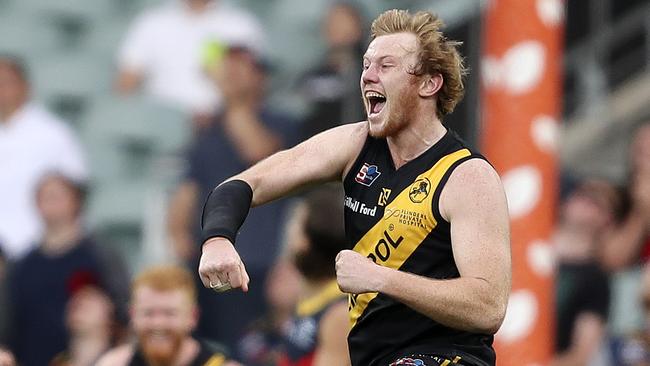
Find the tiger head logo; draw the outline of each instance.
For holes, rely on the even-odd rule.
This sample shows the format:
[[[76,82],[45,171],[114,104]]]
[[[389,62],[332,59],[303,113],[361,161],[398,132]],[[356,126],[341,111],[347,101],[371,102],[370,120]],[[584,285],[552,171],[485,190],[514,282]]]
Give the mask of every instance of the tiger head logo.
[[[416,203],[420,203],[426,199],[430,193],[431,183],[427,178],[418,178],[411,186],[409,192],[409,197],[412,202]]]

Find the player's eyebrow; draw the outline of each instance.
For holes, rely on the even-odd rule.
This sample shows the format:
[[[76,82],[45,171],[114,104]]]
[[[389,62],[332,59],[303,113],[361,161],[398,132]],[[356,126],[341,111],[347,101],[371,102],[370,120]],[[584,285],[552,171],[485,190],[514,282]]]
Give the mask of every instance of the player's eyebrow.
[[[380,56],[377,60],[377,62],[381,62],[386,60],[388,58],[395,58],[398,56],[392,55],[382,55],[384,56]],[[363,57],[363,61],[370,61],[370,57],[369,57],[365,55]]]

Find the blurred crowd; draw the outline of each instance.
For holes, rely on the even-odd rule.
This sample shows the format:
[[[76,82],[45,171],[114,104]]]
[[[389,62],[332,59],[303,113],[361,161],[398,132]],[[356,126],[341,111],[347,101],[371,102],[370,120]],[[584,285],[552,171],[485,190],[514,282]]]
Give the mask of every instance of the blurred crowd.
[[[247,11],[212,0],[179,0],[148,8],[131,23],[118,51],[113,93],[126,99],[143,94],[189,115],[186,125],[192,137],[181,153],[185,167],[169,200],[165,230],[174,264],[158,264],[139,269],[132,275],[123,252],[101,241],[85,217],[86,197],[93,192],[93,171],[103,168],[90,165],[82,137],[72,127],[36,99],[27,64],[15,54],[0,54],[0,150],[3,169],[0,175],[0,259],[0,365],[240,365],[289,365],[317,357],[319,364],[340,364],[346,361],[347,301],[334,282],[333,258],[344,246],[341,190],[326,188],[290,202],[279,202],[252,211],[237,243],[253,282],[250,293],[216,294],[200,285],[196,271],[200,250],[198,221],[205,196],[218,183],[271,154],[343,121],[352,122],[364,118],[357,90],[365,25],[361,11],[350,3],[334,3],[321,23],[326,48],[321,62],[303,75],[295,89],[309,100],[311,111],[302,121],[268,103],[267,88],[274,66],[265,48],[265,32],[258,20]],[[327,334],[320,334],[314,323],[322,323]]]
[[[343,237],[342,192],[330,187],[305,194],[293,201],[277,202],[251,211],[237,242],[251,278],[251,292],[218,294],[202,287],[196,272],[200,251],[198,222],[204,198],[216,184],[275,152],[343,122],[354,122],[365,118],[357,88],[368,20],[354,2],[333,2],[322,20],[321,31],[326,46],[319,63],[299,78],[295,89],[308,101],[309,111],[300,119],[268,103],[268,82],[274,71],[263,26],[250,12],[211,0],[175,0],[146,10],[130,25],[117,56],[113,93],[126,97],[142,93],[189,114],[186,126],[193,136],[181,155],[185,166],[166,208],[166,235],[174,264],[162,263],[132,272],[124,253],[102,242],[87,222],[84,211],[91,172],[103,168],[89,165],[82,140],[71,127],[35,99],[26,64],[17,55],[0,55],[0,327],[0,365],[242,365],[346,364],[347,301],[334,282],[333,258],[346,245]],[[553,242],[556,255],[557,284],[556,293],[557,335],[555,365],[588,365],[600,356],[603,365],[650,365],[650,240],[650,123],[640,126],[630,142],[628,180],[623,187],[599,177],[572,177],[560,202]]]

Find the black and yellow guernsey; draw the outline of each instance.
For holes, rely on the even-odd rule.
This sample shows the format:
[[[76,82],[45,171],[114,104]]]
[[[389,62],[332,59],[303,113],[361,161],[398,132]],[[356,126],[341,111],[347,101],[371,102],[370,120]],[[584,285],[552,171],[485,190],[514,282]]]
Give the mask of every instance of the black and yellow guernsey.
[[[384,266],[436,279],[448,279],[460,277],[453,257],[450,234],[450,224],[442,218],[439,209],[440,194],[452,171],[460,164],[468,159],[484,157],[471,151],[451,132],[447,132],[439,141],[418,157],[396,170],[385,139],[367,138],[363,148],[344,180],[345,196],[345,219],[346,235],[354,250]],[[446,327],[383,294],[368,293],[349,296],[349,310],[351,329],[348,339],[353,366],[385,366],[399,357],[417,354],[435,354],[458,360],[462,365],[494,365],[493,336],[467,332]]]

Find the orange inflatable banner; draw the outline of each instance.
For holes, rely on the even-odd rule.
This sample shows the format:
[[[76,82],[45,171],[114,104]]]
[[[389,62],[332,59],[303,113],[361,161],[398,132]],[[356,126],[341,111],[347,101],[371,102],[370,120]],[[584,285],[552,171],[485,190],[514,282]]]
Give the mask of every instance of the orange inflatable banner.
[[[556,143],[561,104],[562,37],[565,5],[562,0],[490,0],[486,5],[483,31],[484,39],[481,66],[482,88],[482,113],[481,136],[482,150],[501,175],[506,191],[511,219],[513,266],[513,287],[504,324],[496,335],[497,364],[501,366],[536,366],[548,365],[552,357],[554,344],[554,316],[553,257],[549,239],[553,227],[557,192]]]

